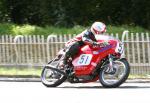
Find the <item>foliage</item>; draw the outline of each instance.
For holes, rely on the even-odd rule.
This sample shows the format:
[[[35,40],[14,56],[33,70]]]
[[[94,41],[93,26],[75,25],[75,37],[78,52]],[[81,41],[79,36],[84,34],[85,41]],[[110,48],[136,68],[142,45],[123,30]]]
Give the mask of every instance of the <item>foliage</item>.
[[[52,25],[59,26],[72,27],[75,25],[81,25],[85,26],[89,25],[95,21],[102,21],[106,23],[107,24],[124,25],[124,24],[137,26],[135,25],[137,25],[145,27],[150,29],[150,0],[0,0],[0,22],[11,22],[19,24],[31,24],[44,26],[47,25]]]
[[[11,35],[44,35],[46,36],[50,34],[58,34],[56,35],[63,34],[76,34],[80,33],[84,30],[88,28],[89,27],[85,27],[77,25],[73,27],[69,28],[64,27],[48,26],[43,27],[39,26],[31,25],[27,24],[21,25],[6,23],[2,23],[1,25],[0,23],[0,35],[6,35],[4,34]],[[107,28],[107,33],[116,33],[123,34],[121,33],[125,30],[129,30],[129,31],[134,33],[135,32],[146,32],[150,33],[150,31],[140,27],[136,26],[137,27],[124,25],[120,26],[116,26],[108,25]]]
[[[0,24],[0,35],[6,35],[4,34],[11,35],[46,35],[44,36],[51,34],[76,34],[82,32],[85,28],[86,27],[79,26],[75,26],[71,28],[62,27],[48,26],[43,27],[32,25],[27,24],[21,25],[14,24],[2,23],[4,24]]]

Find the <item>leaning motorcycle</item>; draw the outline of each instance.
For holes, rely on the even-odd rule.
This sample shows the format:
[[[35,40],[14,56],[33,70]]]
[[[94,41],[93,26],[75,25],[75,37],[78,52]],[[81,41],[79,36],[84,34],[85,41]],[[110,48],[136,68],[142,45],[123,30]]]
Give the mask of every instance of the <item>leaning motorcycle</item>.
[[[59,66],[62,61],[63,58],[65,53],[65,49],[60,50],[56,57],[47,64],[43,69],[41,75],[41,80],[44,85],[48,87],[54,87],[58,86],[64,82],[67,81],[71,83],[83,83],[94,82],[98,80],[99,80],[103,87],[110,88],[114,88],[118,87],[127,80],[128,77],[130,72],[130,67],[128,62],[126,58],[124,58],[124,46],[122,42],[120,40],[110,36],[98,35],[96,36],[97,42],[101,43],[107,41],[109,45],[102,45],[97,48],[92,48],[94,47],[87,45],[83,45],[85,46],[81,47],[79,53],[73,58],[69,58],[68,61],[67,65],[63,69]]]

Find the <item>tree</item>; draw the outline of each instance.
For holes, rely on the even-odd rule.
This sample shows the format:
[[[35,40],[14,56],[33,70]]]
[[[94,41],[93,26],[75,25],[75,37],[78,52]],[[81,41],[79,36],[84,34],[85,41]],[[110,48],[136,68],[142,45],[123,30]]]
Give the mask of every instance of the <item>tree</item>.
[[[49,25],[62,26],[71,27],[75,25],[88,25],[94,22],[95,21],[101,21],[106,23],[107,24],[121,25],[123,24],[134,25],[138,25],[142,26],[146,28],[150,28],[150,1],[148,0],[96,0],[0,0],[0,21],[3,22],[11,22],[19,24],[30,23],[28,24],[40,25],[44,26],[45,25]]]

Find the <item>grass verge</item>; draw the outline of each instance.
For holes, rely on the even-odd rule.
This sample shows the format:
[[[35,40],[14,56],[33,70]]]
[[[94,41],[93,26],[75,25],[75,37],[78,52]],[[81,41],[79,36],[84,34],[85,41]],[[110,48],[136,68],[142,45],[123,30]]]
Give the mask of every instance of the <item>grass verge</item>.
[[[0,68],[0,76],[3,77],[28,77],[26,78],[30,77],[28,78],[33,77],[40,77],[41,75],[41,73],[42,69],[38,68],[19,68],[21,69],[17,68]]]
[[[60,27],[48,26],[42,27],[33,25],[29,25],[27,24],[21,25],[6,23],[0,23],[0,35],[6,35],[4,34],[11,35],[43,35],[48,36],[50,34],[55,34],[59,35],[66,34],[76,34],[80,33],[84,30],[88,28],[89,27],[78,26],[80,25],[75,26],[71,28]],[[139,32],[146,32],[150,33],[150,30],[147,30],[141,27],[135,26],[136,27],[132,26],[123,25],[121,26],[116,26],[108,25],[107,28],[107,32],[110,33],[116,33],[123,34],[121,33],[125,30],[128,30],[133,33],[137,32],[141,33]]]
[[[35,77],[39,78],[41,75],[42,69],[40,68],[7,68],[3,67],[3,69],[1,66],[0,71],[0,77],[21,77],[30,78]],[[129,74],[129,79],[139,79],[137,78],[144,79],[150,79],[150,75],[144,74],[146,75],[135,75],[131,74],[130,76]]]

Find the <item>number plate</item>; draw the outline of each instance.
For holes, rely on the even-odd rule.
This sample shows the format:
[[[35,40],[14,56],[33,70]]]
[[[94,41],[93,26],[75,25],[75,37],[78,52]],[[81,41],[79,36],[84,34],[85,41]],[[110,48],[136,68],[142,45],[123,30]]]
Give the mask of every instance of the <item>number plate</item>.
[[[115,51],[116,52],[122,54],[124,51],[124,45],[121,43],[117,43],[117,45]]]
[[[90,54],[83,54],[81,55],[80,56],[78,61],[77,62],[78,67],[79,66],[84,65],[89,65],[92,59],[92,55]]]

